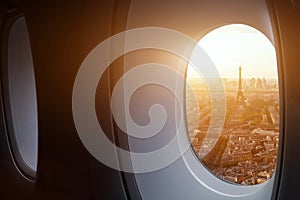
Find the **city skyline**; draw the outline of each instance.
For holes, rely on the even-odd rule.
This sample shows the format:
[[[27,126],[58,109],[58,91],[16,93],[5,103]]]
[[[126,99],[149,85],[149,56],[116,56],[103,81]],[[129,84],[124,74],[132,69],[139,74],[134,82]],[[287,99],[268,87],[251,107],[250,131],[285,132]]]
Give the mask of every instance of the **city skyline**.
[[[225,81],[225,94],[227,102],[226,107],[226,115],[223,128],[221,134],[207,135],[211,119],[213,107],[208,90],[203,82],[200,78],[190,79],[190,87],[186,92],[188,128],[190,138],[195,152],[198,157],[211,172],[223,180],[238,184],[249,185],[259,184],[270,179],[275,171],[278,151],[279,131],[279,100],[278,85],[267,81],[266,79],[254,78],[247,80],[243,79],[243,71],[241,66],[236,73],[236,81]],[[210,143],[215,145],[211,148]],[[206,151],[206,154],[201,153]]]

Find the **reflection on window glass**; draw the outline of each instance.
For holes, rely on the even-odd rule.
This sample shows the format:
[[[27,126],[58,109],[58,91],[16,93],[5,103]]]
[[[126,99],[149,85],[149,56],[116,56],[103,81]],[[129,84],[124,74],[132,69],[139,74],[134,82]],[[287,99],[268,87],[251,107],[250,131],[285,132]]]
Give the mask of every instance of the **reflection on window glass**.
[[[217,140],[216,145],[204,156],[199,152],[205,152],[207,145],[203,143],[210,123],[213,108],[209,91],[205,82],[192,66],[188,67],[187,77],[186,100],[186,108],[189,134],[193,148],[198,157],[202,162],[213,174],[222,179],[229,182],[246,185],[252,185],[264,182],[271,178],[275,170],[278,150],[279,130],[279,99],[278,80],[275,48],[266,36],[259,31],[249,26],[238,24],[233,24],[216,29],[209,33],[200,40],[199,44],[208,54],[216,66],[222,79],[224,85],[226,98],[226,115],[225,122],[220,137],[216,138],[205,138],[208,143],[213,140]]]
[[[8,130],[12,151],[17,164],[22,172],[34,179],[36,174],[37,166],[38,140],[37,104],[34,71],[30,43],[25,18],[21,17],[15,21],[10,30],[8,40],[7,63],[7,81],[6,85],[7,89],[6,99],[7,109],[7,116]]]

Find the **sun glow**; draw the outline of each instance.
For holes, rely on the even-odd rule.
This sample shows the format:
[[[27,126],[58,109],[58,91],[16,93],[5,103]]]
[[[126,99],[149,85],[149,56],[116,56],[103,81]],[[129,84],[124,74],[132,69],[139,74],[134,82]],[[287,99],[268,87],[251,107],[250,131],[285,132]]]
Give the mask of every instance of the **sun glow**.
[[[240,24],[234,24],[232,25],[227,25],[212,31],[201,39],[198,43],[207,53],[215,64],[221,76],[225,78],[236,78],[239,65],[243,66],[243,74],[244,78],[248,78],[257,77],[271,79],[277,79],[277,69],[275,48],[268,38],[261,32],[249,26]],[[193,67],[189,67],[187,78],[192,77],[199,76]]]
[[[195,153],[204,165],[215,175],[221,179],[228,182],[245,185],[253,185],[262,183],[269,180],[272,176],[276,168],[279,141],[280,107],[278,81],[275,49],[267,37],[257,30],[249,26],[236,24],[222,27],[212,31],[205,36],[200,40],[199,44],[208,54],[216,66],[222,79],[225,91],[219,90],[210,90],[202,78],[202,74],[197,74],[191,65],[188,69],[188,83],[186,89],[186,107],[188,130],[190,139]],[[226,115],[223,121],[212,122],[214,112],[220,114],[221,108],[225,108]],[[220,98],[226,98],[226,103],[222,104],[221,101],[213,101],[211,94],[220,94]],[[191,55],[191,61],[197,56],[196,53]],[[201,67],[205,67],[205,61],[202,60]],[[210,79],[210,83],[218,80]]]

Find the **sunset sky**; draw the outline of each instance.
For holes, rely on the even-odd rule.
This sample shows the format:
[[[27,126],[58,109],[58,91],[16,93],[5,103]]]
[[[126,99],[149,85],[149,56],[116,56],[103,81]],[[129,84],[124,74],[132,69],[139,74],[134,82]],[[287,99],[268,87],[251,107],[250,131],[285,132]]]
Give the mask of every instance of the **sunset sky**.
[[[234,25],[229,25],[213,30],[201,39],[198,44],[206,51],[215,64],[220,73],[221,77],[232,78],[238,78],[238,68],[241,64],[243,70],[242,75],[245,78],[259,77],[262,78],[277,78],[277,69],[275,49],[273,45],[265,35],[259,31],[249,26],[238,24],[232,24]],[[188,77],[197,76],[195,71],[189,65],[188,72]]]

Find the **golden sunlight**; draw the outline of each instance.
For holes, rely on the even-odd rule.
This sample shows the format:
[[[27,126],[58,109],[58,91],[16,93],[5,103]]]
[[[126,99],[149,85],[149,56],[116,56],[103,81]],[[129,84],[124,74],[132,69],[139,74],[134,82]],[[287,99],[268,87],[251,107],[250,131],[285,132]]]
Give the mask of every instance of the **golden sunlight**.
[[[243,68],[243,78],[250,78],[255,77],[273,79],[278,77],[277,72],[276,55],[274,46],[266,36],[255,28],[246,25],[238,24],[231,24],[233,25],[228,25],[215,29],[201,39],[198,43],[207,53],[216,66],[221,76],[225,78],[236,78],[236,72],[241,64]],[[189,67],[187,78],[191,77],[198,76],[196,71],[191,67]]]
[[[272,176],[276,167],[278,150],[280,114],[279,90],[275,49],[271,42],[264,34],[253,28],[245,25],[236,24],[221,27],[212,31],[202,38],[198,43],[208,54],[216,66],[222,79],[225,89],[226,105],[221,105],[226,107],[226,118],[212,129],[210,129],[211,124],[212,112],[217,109],[212,102],[209,90],[205,82],[201,79],[201,75],[196,73],[192,66],[188,66],[187,76],[186,99],[186,112],[189,136],[195,153],[204,166],[220,179],[237,184],[250,185],[259,184],[269,180]],[[207,134],[208,130],[212,130],[212,134]]]

